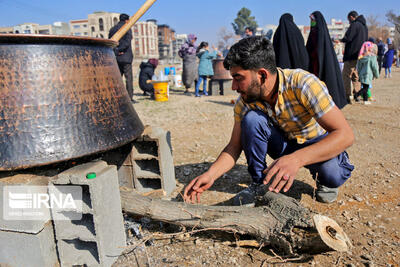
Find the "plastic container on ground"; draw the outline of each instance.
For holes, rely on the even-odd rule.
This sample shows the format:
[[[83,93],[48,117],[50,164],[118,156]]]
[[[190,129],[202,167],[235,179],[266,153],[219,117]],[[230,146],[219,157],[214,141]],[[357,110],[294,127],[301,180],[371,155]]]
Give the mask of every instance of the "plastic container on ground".
[[[159,102],[161,102],[168,101],[169,93],[169,87],[168,80],[164,81],[153,81],[152,83],[154,88],[154,92],[155,100]]]
[[[182,87],[182,79],[181,75],[175,75],[174,78],[174,86],[178,88]]]

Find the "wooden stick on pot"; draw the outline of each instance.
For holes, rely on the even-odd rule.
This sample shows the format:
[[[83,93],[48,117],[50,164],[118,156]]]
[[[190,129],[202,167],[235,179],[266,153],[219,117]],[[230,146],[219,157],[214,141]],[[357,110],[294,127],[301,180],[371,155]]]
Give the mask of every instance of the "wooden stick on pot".
[[[125,34],[137,21],[152,5],[156,0],[147,0],[135,14],[129,19],[128,23],[127,23],[118,30],[110,39],[118,42]]]

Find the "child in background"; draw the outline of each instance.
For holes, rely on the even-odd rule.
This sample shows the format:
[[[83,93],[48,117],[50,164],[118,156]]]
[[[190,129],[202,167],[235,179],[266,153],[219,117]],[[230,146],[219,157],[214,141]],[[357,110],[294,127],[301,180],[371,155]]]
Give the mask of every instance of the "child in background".
[[[359,80],[362,85],[362,89],[358,92],[354,94],[354,100],[357,102],[360,95],[363,97],[364,105],[372,104],[368,99],[368,90],[372,82],[373,78],[379,78],[379,70],[376,56],[373,52],[374,47],[372,42],[367,41],[363,43],[359,54],[359,58],[357,62],[356,68],[359,76]]]
[[[385,78],[391,78],[391,69],[393,62],[395,52],[394,47],[394,46],[391,39],[389,37],[387,40],[387,45],[388,49],[384,55],[383,64],[384,69],[385,67]]]
[[[378,47],[376,43],[375,44],[375,39],[372,37],[371,37],[367,40],[369,41],[373,44],[372,51],[372,52],[377,58],[378,61]],[[370,84],[370,86],[368,90],[368,100],[372,102],[375,101],[376,101],[372,96],[371,92],[372,86],[372,84]],[[379,61],[378,63],[378,68],[379,66]]]
[[[212,60],[216,58],[217,56],[217,51],[214,50],[211,54],[209,51],[209,46],[207,42],[201,42],[201,43],[197,50],[197,55],[200,59],[199,63],[198,72],[199,78],[196,84],[195,91],[195,95],[196,97],[200,97],[199,90],[202,80],[203,82],[203,95],[207,96],[208,95],[207,90],[207,80],[208,76],[212,76],[214,75],[212,63]]]

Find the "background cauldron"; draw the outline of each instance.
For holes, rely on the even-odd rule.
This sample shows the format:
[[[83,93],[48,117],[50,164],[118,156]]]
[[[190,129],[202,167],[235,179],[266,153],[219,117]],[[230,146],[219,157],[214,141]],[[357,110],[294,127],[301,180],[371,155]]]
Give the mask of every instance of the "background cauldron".
[[[0,34],[0,170],[13,170],[48,164],[97,153],[121,146],[137,138],[143,132],[143,125],[132,105],[122,80],[112,48],[117,45],[117,41],[95,38],[87,38],[67,36],[4,34]]]

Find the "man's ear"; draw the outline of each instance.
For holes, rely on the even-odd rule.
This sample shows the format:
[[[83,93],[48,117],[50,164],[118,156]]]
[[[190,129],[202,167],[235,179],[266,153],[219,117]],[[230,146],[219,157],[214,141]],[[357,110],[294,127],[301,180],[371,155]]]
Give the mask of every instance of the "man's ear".
[[[268,73],[264,70],[262,69],[258,71],[259,76],[260,74],[261,84],[264,84],[267,78]]]

